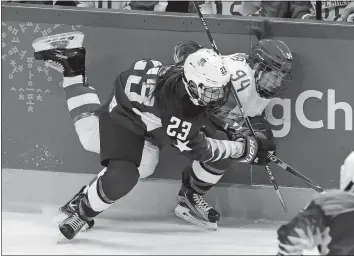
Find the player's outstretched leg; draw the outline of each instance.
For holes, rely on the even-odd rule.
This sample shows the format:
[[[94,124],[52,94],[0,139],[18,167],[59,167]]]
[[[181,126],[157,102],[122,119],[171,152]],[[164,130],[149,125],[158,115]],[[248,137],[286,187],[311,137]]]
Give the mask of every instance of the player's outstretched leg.
[[[88,187],[87,188],[87,192],[83,194],[83,196],[78,199],[78,206],[72,214],[59,224],[59,228],[62,234],[68,239],[74,238],[83,228],[86,224],[92,221],[95,217],[108,208],[116,201],[130,192],[137,183],[139,177],[139,173],[136,165],[127,161],[121,161],[111,160],[107,168],[107,171]]]
[[[217,230],[217,223],[220,218],[219,212],[206,202],[203,197],[221,178],[226,170],[228,169],[232,161],[228,159],[224,159],[216,162],[208,163],[193,162],[192,168],[190,167],[185,169],[182,176],[182,186],[177,197],[177,206],[175,209],[175,214],[180,217],[194,224],[210,230]],[[227,135],[223,133],[213,135],[213,138],[226,139]]]
[[[60,218],[60,220],[58,220],[58,217],[56,218],[59,222],[68,217],[72,215],[78,209],[80,200],[84,197],[88,186],[83,186],[77,194],[75,194],[73,198],[69,200],[66,204],[59,208]],[[84,227],[83,226],[83,230],[90,229],[94,226],[94,220],[90,220],[92,221],[87,221]]]
[[[136,185],[140,176],[138,168],[144,158],[145,138],[140,136],[112,120],[109,111],[100,111],[100,131],[101,151],[100,149],[101,164],[107,168],[106,171],[87,188],[87,193],[81,198],[76,211],[63,221],[59,226],[60,231],[66,238],[71,239],[84,227],[86,222],[92,221],[96,216],[108,208],[116,201],[130,192],[132,188]],[[155,167],[155,160],[150,166],[153,168]]]
[[[76,131],[82,145],[86,150],[97,153],[100,153],[99,126],[99,120],[96,112],[101,106],[98,96],[93,88],[88,86],[86,72],[85,62],[86,52],[83,43],[84,35],[80,32],[71,32],[67,33],[53,35],[36,39],[32,44],[34,51],[34,56],[36,60],[41,60],[45,61],[46,65],[62,73],[64,77],[62,86],[66,94],[66,98],[69,112],[73,122]],[[87,186],[84,186],[76,195],[63,206],[59,210],[60,215],[56,218],[57,222],[71,215],[77,209],[79,200],[84,196]],[[90,228],[94,225],[94,221],[88,221],[84,228]],[[104,170],[90,183],[93,183],[105,170]]]
[[[84,199],[83,198],[87,193],[87,191],[90,185],[94,183],[98,178],[102,176],[107,169],[108,168],[104,168],[100,173],[91,180],[89,184],[82,187],[78,193],[74,195],[72,199],[69,200],[66,204],[59,208],[59,210],[60,216],[56,218],[58,222],[61,222],[66,218],[75,213],[78,209],[80,200]],[[82,230],[91,229],[94,225],[95,224],[94,220],[89,220],[91,221],[87,221],[87,223],[83,228]]]
[[[36,60],[41,60],[45,61],[46,65],[62,73],[64,77],[62,86],[66,94],[68,109],[81,143],[86,150],[93,152],[99,153],[99,126],[98,117],[96,111],[101,108],[101,104],[97,94],[94,89],[88,85],[87,81],[85,61],[86,55],[86,51],[83,45],[84,35],[80,32],[69,32],[36,39],[32,44],[34,51],[34,56]]]

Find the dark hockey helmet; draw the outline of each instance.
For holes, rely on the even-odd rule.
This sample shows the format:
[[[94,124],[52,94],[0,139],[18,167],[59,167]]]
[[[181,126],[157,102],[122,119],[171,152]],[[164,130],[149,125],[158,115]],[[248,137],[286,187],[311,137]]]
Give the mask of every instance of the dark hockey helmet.
[[[185,60],[188,56],[189,55],[197,51],[203,47],[197,43],[193,41],[182,41],[178,43],[177,43],[175,47],[174,48],[174,61],[175,63],[184,62]]]
[[[293,57],[291,52],[289,48],[283,41],[271,39],[262,39],[256,44],[252,47],[249,57],[249,63],[255,71],[256,87],[257,91],[261,97],[266,98],[271,98],[278,95],[284,88],[284,82],[291,80],[292,65]]]

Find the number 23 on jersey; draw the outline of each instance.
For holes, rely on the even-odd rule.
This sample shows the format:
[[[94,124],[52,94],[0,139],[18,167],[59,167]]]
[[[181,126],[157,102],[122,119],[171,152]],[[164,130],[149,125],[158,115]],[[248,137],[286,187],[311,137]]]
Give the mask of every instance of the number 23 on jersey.
[[[183,121],[183,122],[178,118],[174,116],[172,116],[170,120],[170,124],[167,126],[167,130],[166,131],[168,136],[175,137],[180,140],[182,141],[186,140],[188,136],[192,126],[193,125],[189,122]]]

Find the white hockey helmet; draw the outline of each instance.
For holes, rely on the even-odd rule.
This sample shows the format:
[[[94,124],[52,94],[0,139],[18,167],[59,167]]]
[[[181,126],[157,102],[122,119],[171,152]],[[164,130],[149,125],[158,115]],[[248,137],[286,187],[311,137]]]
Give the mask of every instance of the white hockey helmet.
[[[354,192],[354,151],[349,154],[349,155],[345,160],[343,165],[341,166],[340,181],[340,190],[344,191],[353,192]]]
[[[231,88],[230,80],[231,76],[225,67],[222,58],[217,53],[210,49],[203,48],[189,55],[184,63],[183,80],[187,91],[193,103],[198,106],[205,106],[213,108],[218,108],[225,104],[228,98]]]

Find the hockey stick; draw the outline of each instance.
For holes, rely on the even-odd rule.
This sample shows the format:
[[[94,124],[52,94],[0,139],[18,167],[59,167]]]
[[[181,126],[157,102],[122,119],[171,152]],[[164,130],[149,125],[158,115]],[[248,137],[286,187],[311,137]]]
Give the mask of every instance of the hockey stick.
[[[299,178],[304,182],[314,189],[314,190],[318,192],[322,192],[325,190],[324,189],[309,179],[305,176],[298,172],[293,168],[277,157],[270,153],[268,157],[268,158],[279,166],[293,175]],[[217,48],[215,42],[207,25],[202,14],[195,1],[193,1],[193,3],[196,9],[200,19],[201,20],[213,49],[220,55],[220,51]],[[231,90],[239,107],[241,114],[243,117],[245,121],[247,126],[250,130],[253,136],[254,136],[254,131],[252,126],[247,116],[245,116],[243,108],[236,92],[234,88],[232,87],[231,86]],[[272,174],[268,166],[267,172],[270,176],[271,181]],[[223,125],[220,126],[225,129],[228,127],[223,127]],[[277,191],[276,187],[274,187],[276,191]],[[273,180],[275,181],[274,178],[273,176]]]
[[[280,167],[301,180],[312,188],[316,191],[319,192],[323,192],[324,190],[323,188],[302,174],[297,171],[289,165],[276,156],[271,153],[269,153],[268,157],[269,159]],[[231,135],[235,132],[230,128],[230,125],[219,118],[213,114],[210,117],[213,124],[214,124],[218,127],[224,130],[230,135]]]
[[[196,9],[200,19],[204,27],[207,34],[209,40],[213,49],[217,54],[221,56],[221,54],[217,47],[209,29],[204,19],[203,15],[200,10],[195,0],[193,3]],[[245,115],[244,110],[241,103],[236,91],[234,87],[232,85],[231,87],[231,91],[237,103],[240,110],[241,114],[245,120],[246,124],[248,128],[251,132],[253,136],[255,135],[254,130],[250,122],[248,117]],[[227,69],[226,65],[225,68]]]
[[[280,167],[288,172],[294,176],[300,179],[305,183],[318,192],[322,192],[325,190],[320,186],[318,185],[314,182],[302,174],[297,171],[289,165],[280,159],[276,156],[270,153],[269,152],[268,158]]]
[[[265,168],[266,172],[267,171],[271,182],[280,201],[280,203],[281,203],[285,213],[289,212],[288,211],[287,207],[285,203],[281,194],[280,193],[278,186],[272,173],[268,165],[266,165]]]
[[[197,11],[199,17],[202,23],[207,34],[207,35],[212,47],[216,53],[220,56],[221,56],[221,54],[217,47],[209,29],[200,10],[196,1],[192,1]],[[251,133],[255,138],[255,133],[251,124],[248,117],[245,115],[244,110],[241,103],[236,91],[232,85],[231,87],[231,91],[237,103],[241,113],[245,121],[248,128],[251,132]],[[279,190],[279,188],[273,175],[269,167],[266,164],[266,169],[276,193],[283,207],[285,213],[286,211],[287,213],[287,209],[284,203],[283,197],[282,196]],[[226,65],[225,68],[227,69]]]

